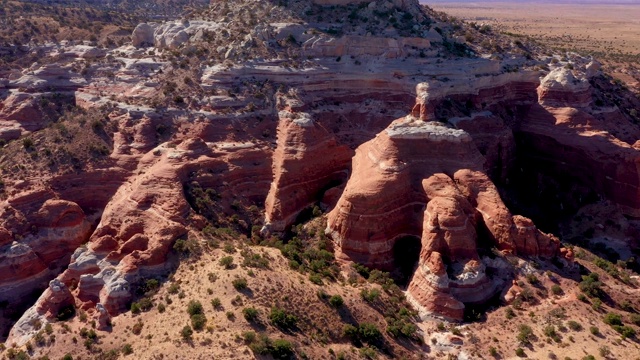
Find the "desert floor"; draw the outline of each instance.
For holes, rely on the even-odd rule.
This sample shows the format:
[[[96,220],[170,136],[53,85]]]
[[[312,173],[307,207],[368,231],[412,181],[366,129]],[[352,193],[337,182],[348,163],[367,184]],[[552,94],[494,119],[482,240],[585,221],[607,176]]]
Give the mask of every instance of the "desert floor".
[[[637,72],[634,68],[640,67],[640,5],[573,4],[493,3],[472,2],[474,3],[448,3],[428,4],[434,9],[469,22],[489,25],[496,31],[529,36],[553,48],[592,54],[606,64],[610,73],[625,82],[633,88],[638,86]]]
[[[478,3],[443,3],[432,5],[435,10],[442,11],[465,20],[488,24],[500,30],[533,36],[537,38],[545,38],[554,45],[587,49],[600,51],[607,50],[636,55],[640,54],[640,5],[531,4],[501,3]]]

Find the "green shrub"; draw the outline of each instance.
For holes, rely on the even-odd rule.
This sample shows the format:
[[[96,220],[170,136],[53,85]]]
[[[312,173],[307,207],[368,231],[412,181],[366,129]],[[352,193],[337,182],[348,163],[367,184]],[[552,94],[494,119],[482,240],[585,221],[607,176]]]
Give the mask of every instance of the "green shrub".
[[[286,359],[290,358],[293,354],[293,345],[288,341],[284,339],[277,339],[272,342],[270,348],[270,352],[272,356],[276,359]]]
[[[179,285],[175,283],[171,283],[167,290],[167,292],[170,294],[178,294],[178,293],[180,289]]]
[[[207,322],[207,317],[203,314],[196,314],[191,316],[191,322],[193,329],[197,331],[201,331],[205,326]]]
[[[132,302],[130,309],[133,314],[139,314],[141,311],[140,305],[136,302],[134,302],[133,304]]]
[[[329,300],[329,304],[335,308],[339,308],[343,306],[344,302],[343,298],[339,295],[333,295]]]
[[[635,337],[636,333],[636,332],[632,327],[628,326],[616,325],[612,325],[612,328],[616,331],[621,334],[623,338],[631,338]]]
[[[359,336],[362,341],[370,344],[374,344],[378,342],[382,339],[382,335],[376,325],[371,323],[361,323],[358,327],[358,332]]]
[[[535,285],[536,285],[540,283],[540,281],[535,274],[527,274],[526,277],[527,280],[530,284]]]
[[[620,309],[627,312],[634,312],[635,310],[632,303],[628,300],[624,300],[620,305]]]
[[[494,357],[498,357],[499,354],[496,348],[492,346],[489,349],[489,354]]]
[[[94,329],[81,328],[79,334],[81,337],[93,340],[96,340],[97,338],[97,334]]]
[[[630,318],[630,322],[637,326],[640,326],[640,315],[638,314],[631,314]]]
[[[277,339],[272,341],[267,335],[263,334],[256,336],[256,332],[249,331],[242,334],[245,343],[247,344],[254,354],[263,355],[270,355],[275,359],[290,359],[294,354],[294,348],[292,343],[284,339]]]
[[[599,276],[595,273],[591,273],[588,275],[582,276],[582,280],[579,285],[580,290],[588,296],[594,298],[599,298],[603,296],[603,292],[601,288],[602,284],[599,280]]]
[[[164,303],[158,303],[157,308],[157,309],[159,313],[164,313],[166,310],[166,305],[165,307]]]
[[[563,294],[563,290],[562,289],[558,284],[554,284],[551,288],[551,292],[555,295],[561,295]]]
[[[291,329],[295,327],[297,322],[297,318],[293,315],[288,313],[283,309],[277,307],[273,307],[269,315],[269,320],[273,325],[282,329]]]
[[[590,332],[592,335],[596,335],[596,336],[600,335],[600,333],[599,328],[595,326],[591,326],[590,328]]]
[[[242,333],[242,337],[245,343],[249,344],[254,342],[256,338],[256,333],[252,331],[247,331]]]
[[[29,138],[24,138],[22,141],[23,146],[26,150],[30,150],[33,149],[34,145],[34,143],[33,139]]]
[[[234,260],[232,256],[225,256],[219,260],[219,264],[225,268],[225,269],[229,269],[233,268],[233,264]]]
[[[352,266],[356,272],[366,279],[368,279],[370,274],[370,269],[363,265],[357,263],[353,263]]]
[[[524,351],[525,350],[521,348],[517,348],[515,352],[518,357],[524,357],[526,356]]]
[[[623,325],[622,320],[620,315],[615,313],[608,313],[604,316],[603,321],[608,325],[612,326],[616,325],[621,326]]]
[[[145,284],[144,289],[145,293],[152,293],[158,290],[160,285],[159,281],[156,279],[150,279],[145,282]]]
[[[191,300],[188,304],[187,311],[189,315],[194,316],[192,315],[203,314],[204,310],[202,305],[199,301],[195,300]]]
[[[237,290],[239,291],[243,290],[247,288],[247,282],[246,278],[238,278],[232,281],[232,283],[233,287]]]
[[[211,300],[211,304],[215,310],[221,308],[221,300],[217,297]]]
[[[233,244],[229,243],[226,243],[223,248],[223,251],[229,254],[235,253],[236,251],[236,250]]]
[[[323,285],[322,276],[316,273],[311,273],[309,276],[309,280],[313,283],[317,285]]]
[[[129,355],[133,353],[133,348],[131,344],[125,344],[122,349],[122,353],[125,355]]]
[[[571,330],[576,331],[581,331],[583,328],[581,324],[575,321],[571,320],[567,322],[567,325]]]
[[[561,342],[559,341],[561,340],[559,334],[557,333],[554,325],[549,325],[544,328],[543,333],[548,337],[552,339],[557,342]]]
[[[343,327],[343,334],[344,336],[349,338],[353,341],[357,339],[358,337],[358,328],[350,324],[345,324]]]
[[[271,341],[265,334],[260,334],[257,339],[255,339],[249,344],[249,348],[256,354],[263,355],[267,355],[270,353]]]
[[[377,289],[373,289],[369,290],[364,288],[361,292],[361,297],[366,301],[370,303],[373,303],[377,301],[380,296],[380,291]]]
[[[243,314],[245,319],[250,322],[255,322],[258,318],[259,314],[258,310],[253,307],[248,307],[243,309]]]
[[[193,255],[200,255],[202,252],[202,248],[198,240],[194,239],[177,239],[173,247],[174,250],[184,257],[189,257]]]
[[[143,328],[143,324],[141,320],[140,320],[132,326],[132,333],[136,335],[140,335],[140,332],[141,334]]]
[[[377,357],[377,353],[375,349],[371,347],[366,347],[368,346],[361,348],[359,352],[362,357],[366,359],[376,359]]]
[[[533,336],[533,332],[531,327],[525,324],[521,324],[518,328],[518,332],[517,339],[521,344],[529,344]]]
[[[516,315],[514,311],[511,307],[507,307],[505,313],[505,315],[507,319],[511,319],[515,317]]]
[[[599,348],[599,353],[603,358],[607,358],[611,353],[610,349],[606,346],[603,346]]]
[[[192,339],[193,331],[189,325],[185,325],[181,331],[181,336],[184,341],[191,341]]]
[[[150,298],[142,298],[138,303],[141,310],[146,312],[147,311],[151,310],[153,308],[153,304]]]

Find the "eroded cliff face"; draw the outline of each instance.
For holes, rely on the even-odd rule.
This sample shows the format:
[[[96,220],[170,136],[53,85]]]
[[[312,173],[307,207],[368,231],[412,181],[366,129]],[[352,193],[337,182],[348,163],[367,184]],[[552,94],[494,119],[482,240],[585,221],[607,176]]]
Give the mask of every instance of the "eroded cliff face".
[[[504,274],[508,266],[496,258],[479,255],[478,249],[496,248],[504,253],[523,256],[559,257],[571,261],[572,253],[561,246],[557,237],[539,231],[530,219],[512,214],[502,200],[499,191],[486,172],[492,173],[496,182],[507,181],[514,159],[524,142],[539,160],[540,172],[560,177],[597,172],[594,168],[608,169],[614,162],[627,170],[611,169],[604,180],[596,175],[584,180],[574,180],[576,187],[589,189],[617,203],[621,210],[633,217],[633,200],[615,194],[635,194],[638,174],[630,164],[638,160],[637,149],[606,132],[592,140],[600,112],[591,107],[591,88],[587,78],[577,79],[567,69],[558,69],[541,79],[537,88],[537,101],[525,90],[533,87],[520,79],[467,82],[459,88],[427,84],[418,85],[418,103],[410,115],[395,122],[373,140],[360,146],[354,158],[352,175],[337,205],[329,215],[327,232],[333,237],[342,258],[387,270],[400,269],[403,259],[394,258],[399,240],[408,235],[420,239],[421,251],[414,274],[408,286],[408,295],[423,314],[434,313],[457,319],[462,319],[465,304],[481,304],[503,290],[509,280],[507,276],[488,279],[486,269],[493,268],[492,274]],[[447,127],[433,121],[446,95],[464,102],[466,95],[468,104],[481,103],[487,110],[450,121],[454,126]],[[499,114],[499,107],[521,106],[521,117],[515,115],[513,120]],[[571,193],[555,198],[562,203],[578,193]],[[522,89],[497,98],[493,94],[505,93],[506,89]],[[573,207],[580,207],[580,200],[574,199]],[[490,136],[483,125],[495,130]],[[520,144],[514,142],[514,133],[520,138]]]
[[[469,134],[459,129],[453,129],[437,122],[425,122],[410,115],[393,123],[373,140],[362,145],[357,151],[353,163],[353,173],[338,203],[328,216],[328,232],[337,245],[339,258],[390,271],[404,268],[406,258],[397,255],[413,250],[401,241],[408,236],[420,239],[421,248],[414,275],[409,273],[408,296],[424,314],[432,313],[454,319],[463,319],[464,304],[482,304],[502,290],[509,276],[505,271],[495,271],[500,276],[492,279],[487,276],[487,266],[499,270],[508,268],[507,264],[486,255],[492,247],[513,255],[554,257],[560,254],[560,244],[558,238],[539,232],[529,219],[513,216],[502,201],[494,184],[483,171],[484,160]],[[484,249],[485,257],[480,257],[479,250]]]
[[[415,1],[374,2],[361,11],[402,8],[420,20],[410,30],[422,36],[405,36],[387,29],[370,37],[358,30],[336,36],[311,30],[309,23],[256,24],[247,38],[223,50],[228,61],[223,64],[202,64],[194,81],[203,92],[184,98],[174,93],[176,104],[162,107],[145,102],[157,94],[160,81],[175,80],[174,66],[148,53],[147,45],[158,51],[186,51],[203,39],[205,31],[215,32],[231,23],[227,20],[141,26],[134,31],[133,45],[91,55],[103,61],[88,80],[71,71],[88,49],[50,49],[50,56],[66,51],[73,54],[68,63],[7,75],[0,115],[0,139],[34,136],[49,123],[35,103],[51,86],[72,97],[79,108],[105,111],[110,153],[84,171],[36,171],[4,181],[5,198],[0,205],[0,299],[14,303],[20,298],[14,290],[29,291],[46,289],[37,302],[13,328],[9,340],[23,345],[34,334],[33,319],[46,320],[69,304],[89,310],[103,326],[108,318],[125,310],[133,298],[133,286],[143,278],[168,274],[176,257],[172,249],[177,239],[202,240],[203,227],[233,224],[249,237],[262,227],[264,236],[284,234],[304,210],[318,203],[328,208],[328,233],[334,241],[337,258],[392,271],[422,315],[462,319],[465,306],[485,303],[510,284],[510,266],[494,250],[510,256],[555,257],[569,264],[573,256],[554,235],[540,231],[531,219],[517,214],[521,208],[512,206],[526,192],[532,195],[550,187],[549,177],[574,185],[571,191],[544,200],[561,208],[577,209],[589,202],[589,193],[605,198],[630,217],[640,214],[640,174],[638,167],[640,128],[615,107],[594,104],[592,84],[601,76],[595,68],[577,64],[574,72],[557,66],[548,73],[536,72],[525,57],[503,61],[451,56],[442,44],[443,38],[431,29]],[[305,60],[293,67],[273,51],[287,41],[294,42],[295,55]],[[523,165],[537,175],[530,190],[516,184]],[[270,50],[244,63],[240,56],[260,45]],[[253,204],[262,219],[232,217]],[[514,62],[530,70],[507,71]]]

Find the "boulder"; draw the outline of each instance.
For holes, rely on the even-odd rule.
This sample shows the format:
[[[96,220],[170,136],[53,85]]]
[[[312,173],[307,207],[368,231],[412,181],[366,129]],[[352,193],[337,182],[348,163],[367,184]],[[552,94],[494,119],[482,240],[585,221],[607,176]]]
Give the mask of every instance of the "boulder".
[[[155,28],[151,25],[146,23],[142,23],[137,25],[133,32],[131,36],[132,38],[132,46],[138,47],[153,46],[155,42],[154,32]]]

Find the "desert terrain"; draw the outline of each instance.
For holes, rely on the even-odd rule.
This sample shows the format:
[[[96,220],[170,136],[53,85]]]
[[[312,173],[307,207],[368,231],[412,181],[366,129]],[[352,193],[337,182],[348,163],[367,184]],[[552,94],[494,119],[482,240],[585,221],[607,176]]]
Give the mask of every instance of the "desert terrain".
[[[108,2],[5,1],[0,35],[0,360],[228,359],[562,359],[567,360],[640,359],[640,98],[633,84],[634,58],[627,54],[594,52],[605,40],[576,52],[553,43],[555,37],[530,35],[483,20],[481,12],[468,20],[419,4],[418,0],[215,0],[148,0]]]
[[[468,22],[490,25],[500,32],[525,36],[540,42],[553,49],[591,54],[608,65],[608,70],[616,76],[634,87],[638,86],[638,74],[636,70],[640,65],[640,4],[575,3],[529,2],[490,2],[435,2],[428,4],[435,9]]]

